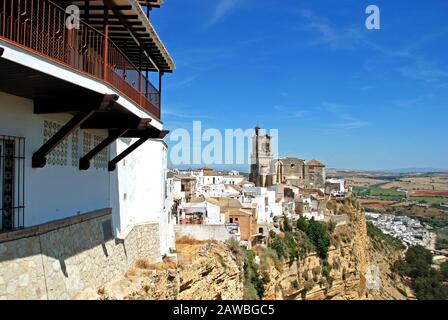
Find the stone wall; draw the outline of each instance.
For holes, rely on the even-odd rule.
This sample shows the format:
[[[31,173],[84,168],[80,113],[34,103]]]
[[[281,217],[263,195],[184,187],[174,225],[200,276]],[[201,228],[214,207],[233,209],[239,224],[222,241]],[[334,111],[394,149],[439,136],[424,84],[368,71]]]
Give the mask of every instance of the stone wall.
[[[224,241],[228,240],[235,235],[231,234],[225,225],[209,225],[189,224],[184,225],[175,225],[174,230],[176,238],[179,238],[183,236],[188,236],[201,241],[215,240],[218,241]]]
[[[115,239],[112,235],[111,209],[105,209],[26,229],[0,234],[0,299],[72,299],[79,298],[79,294],[88,290],[95,290],[99,286],[113,277],[126,272],[130,265],[138,259],[148,259],[158,263],[161,259],[160,250],[159,228],[157,223],[136,225],[128,234],[125,239]]]

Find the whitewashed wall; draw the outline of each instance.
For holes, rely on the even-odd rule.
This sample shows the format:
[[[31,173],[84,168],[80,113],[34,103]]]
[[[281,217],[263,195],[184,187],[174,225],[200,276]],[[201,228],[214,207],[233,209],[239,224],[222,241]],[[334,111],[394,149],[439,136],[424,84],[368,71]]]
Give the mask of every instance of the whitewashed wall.
[[[32,155],[44,143],[44,121],[51,121],[63,125],[72,117],[67,114],[59,114],[37,115],[33,113],[33,100],[26,99],[0,92],[0,135],[25,137],[25,227],[31,226],[104,208],[112,207],[114,227],[116,236],[125,236],[133,224],[150,223],[160,223],[161,254],[167,253],[173,239],[173,229],[164,210],[164,194],[167,159],[167,147],[163,141],[153,140],[146,142],[117,165],[117,170],[111,173],[105,168],[95,168],[92,159],[90,170],[80,171],[77,165],[72,165],[72,137],[67,138],[67,164],[62,166],[47,164],[44,168],[36,169],[31,168]],[[78,130],[78,157],[84,156],[83,133],[88,132],[92,134],[91,147],[95,145],[94,136],[107,137],[107,130]],[[124,150],[136,139],[121,139],[109,147],[110,158]]]
[[[47,164],[44,168],[36,169],[31,168],[32,155],[43,143],[43,128],[45,119],[63,125],[72,117],[68,115],[54,114],[42,115],[33,114],[33,100],[26,99],[0,92],[0,135],[25,137],[25,226],[30,226],[86,212],[109,207],[109,174],[107,169],[96,169],[92,167],[87,171],[81,171],[71,163],[71,139],[68,139],[67,154],[67,165],[61,166]],[[106,130],[87,130],[88,132],[102,136],[107,136]],[[81,157],[83,135],[79,132],[79,150]]]
[[[165,183],[167,147],[163,141],[157,140],[149,140],[123,160],[117,164],[117,169],[111,176],[111,205],[113,209],[113,218],[116,234],[121,237],[125,237],[127,232],[129,232],[133,225],[147,222],[160,223],[161,254],[167,253],[168,249],[168,243],[166,239],[170,236],[168,218],[164,209],[164,193]],[[138,139],[119,139],[116,144],[116,148],[113,152],[119,154]]]

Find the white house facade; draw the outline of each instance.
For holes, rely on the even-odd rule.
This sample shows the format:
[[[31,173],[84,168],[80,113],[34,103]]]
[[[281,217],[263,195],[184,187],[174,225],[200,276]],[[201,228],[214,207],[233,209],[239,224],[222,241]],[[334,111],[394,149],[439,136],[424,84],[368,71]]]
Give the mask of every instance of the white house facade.
[[[0,299],[74,299],[85,290],[95,288],[116,274],[125,271],[136,259],[147,259],[158,263],[174,246],[173,226],[174,220],[166,204],[172,201],[166,196],[167,146],[163,140],[166,135],[161,118],[162,75],[174,70],[174,64],[148,18],[149,9],[160,7],[161,3],[132,0],[95,1],[95,7],[84,1],[73,1],[21,0],[0,1],[0,270],[9,274],[5,285],[0,285]],[[81,20],[79,28],[69,29],[64,25],[67,15],[64,8],[70,4],[80,7]],[[158,75],[158,86],[148,80],[150,71]],[[0,279],[4,284],[4,274],[0,274]],[[141,26],[134,30],[129,25]],[[44,18],[49,24],[40,24]]]

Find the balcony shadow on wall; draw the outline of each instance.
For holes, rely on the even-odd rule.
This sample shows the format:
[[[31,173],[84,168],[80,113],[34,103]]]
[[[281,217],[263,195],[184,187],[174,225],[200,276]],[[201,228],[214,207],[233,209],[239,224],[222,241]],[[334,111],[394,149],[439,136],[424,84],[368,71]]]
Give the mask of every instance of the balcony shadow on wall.
[[[113,239],[111,209],[107,208],[93,212],[64,219],[33,227],[0,234],[0,265],[7,270],[11,268],[16,268],[17,264],[26,268],[31,265],[41,264],[42,265],[34,268],[42,267],[46,272],[60,270],[65,278],[69,277],[70,266],[89,262],[87,261],[80,261],[82,258],[76,256],[82,253],[86,256],[85,259],[102,256],[106,259],[110,256],[106,243]],[[32,273],[31,269],[28,273]]]

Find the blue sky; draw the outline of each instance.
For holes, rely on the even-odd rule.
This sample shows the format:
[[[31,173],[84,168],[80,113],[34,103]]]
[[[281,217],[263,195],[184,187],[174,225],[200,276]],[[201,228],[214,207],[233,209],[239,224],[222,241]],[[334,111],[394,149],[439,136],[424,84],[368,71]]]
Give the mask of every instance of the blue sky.
[[[307,159],[318,158],[330,167],[362,169],[388,169],[412,167],[448,168],[448,24],[446,19],[448,12],[448,0],[417,1],[399,0],[342,0],[336,1],[292,0],[167,0],[161,9],[154,9],[151,14],[153,23],[177,65],[175,72],[165,77],[162,114],[165,127],[170,130],[181,128],[191,129],[193,120],[201,120],[204,128],[251,128],[258,124],[267,129],[279,129],[279,156],[295,156]],[[381,30],[366,30],[365,25],[365,9],[370,3],[379,6],[381,15]]]

